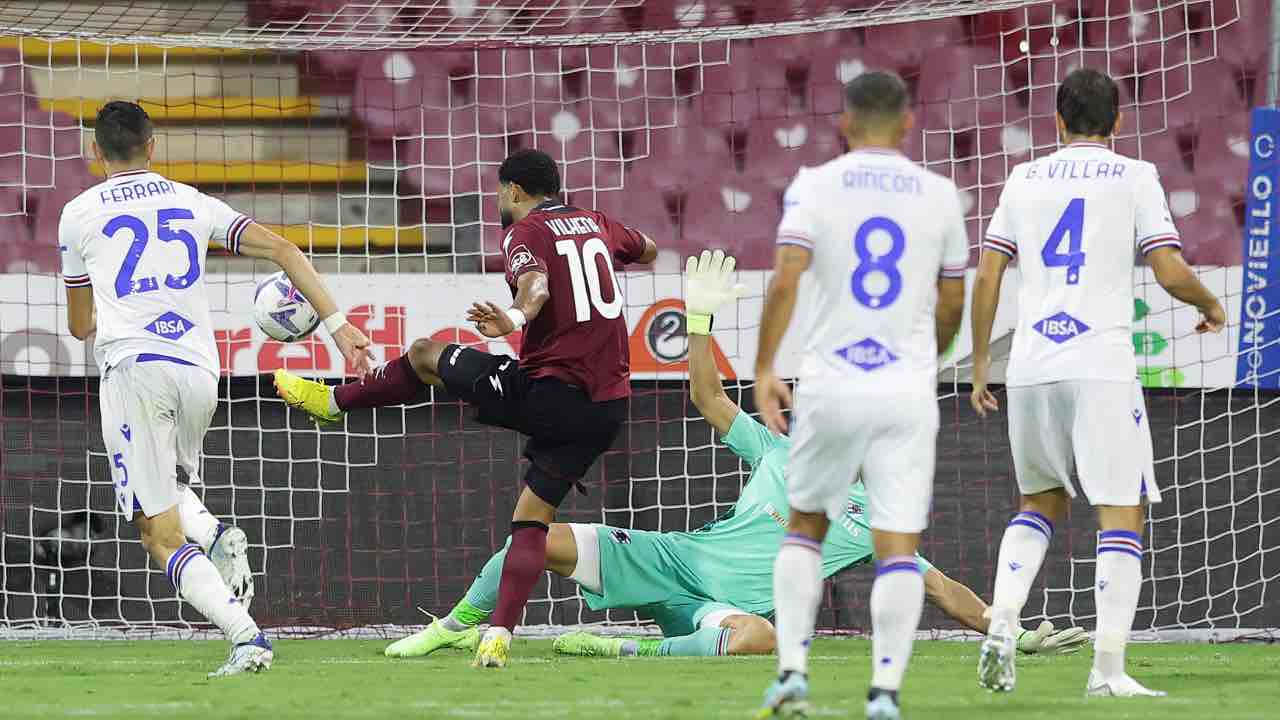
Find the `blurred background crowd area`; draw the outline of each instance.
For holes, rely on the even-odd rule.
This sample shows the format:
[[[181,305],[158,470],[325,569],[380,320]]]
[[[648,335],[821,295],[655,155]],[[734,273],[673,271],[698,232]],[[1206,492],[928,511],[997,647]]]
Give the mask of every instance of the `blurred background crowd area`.
[[[109,99],[140,100],[157,123],[156,171],[225,199],[336,267],[353,271],[491,272],[501,268],[494,191],[498,163],[513,149],[538,146],[560,160],[568,202],[603,210],[659,239],[671,270],[678,255],[714,245],[735,252],[744,268],[768,268],[783,192],[798,167],[823,163],[846,149],[837,129],[842,83],[868,69],[893,69],[906,79],[913,93],[917,126],[904,143],[906,155],[955,180],[963,194],[974,245],[1012,166],[1057,149],[1053,116],[1055,82],[1081,64],[1108,70],[1121,80],[1125,117],[1116,150],[1157,163],[1191,262],[1202,265],[1239,265],[1251,106],[1268,104],[1270,3],[1227,0],[1071,0],[965,17],[771,37],[589,46],[551,44],[501,48],[261,51],[0,39],[0,272],[56,272],[58,263],[56,228],[62,205],[102,177],[89,148],[95,113]],[[693,3],[649,2],[553,31],[570,34],[596,29],[695,28],[713,19],[744,26],[787,19],[764,3],[705,0]],[[326,3],[255,0],[242,8],[248,23],[276,26],[303,19]],[[358,11],[334,1],[347,33],[369,26],[381,32],[416,19],[373,2]],[[823,1],[826,13],[842,4]]]

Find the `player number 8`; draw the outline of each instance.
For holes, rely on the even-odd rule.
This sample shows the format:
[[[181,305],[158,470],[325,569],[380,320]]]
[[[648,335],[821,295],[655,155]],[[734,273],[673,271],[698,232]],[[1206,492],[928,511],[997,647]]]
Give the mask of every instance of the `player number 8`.
[[[897,265],[905,250],[905,236],[901,227],[891,219],[877,215],[865,221],[856,231],[853,243],[854,252],[859,264],[854,268],[850,283],[853,296],[861,304],[872,309],[885,309],[897,299],[902,289],[902,276]],[[891,243],[887,251],[877,255],[870,248],[869,239],[876,230],[886,233]],[[870,278],[875,278],[874,282],[869,282]]]

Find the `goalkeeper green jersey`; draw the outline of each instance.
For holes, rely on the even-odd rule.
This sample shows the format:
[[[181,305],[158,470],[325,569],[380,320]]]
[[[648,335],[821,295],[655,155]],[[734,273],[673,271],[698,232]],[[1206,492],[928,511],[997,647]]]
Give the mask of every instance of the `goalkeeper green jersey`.
[[[649,606],[683,598],[705,598],[756,614],[769,615],[773,610],[773,564],[788,523],[785,473],[791,442],[789,438],[776,436],[741,410],[722,441],[753,470],[732,510],[711,523],[695,531],[658,533],[601,527],[601,562],[602,596],[582,590],[593,609]],[[823,546],[823,573],[826,578],[844,569],[873,559],[872,534],[865,518],[865,492],[860,482],[851,485],[846,511],[831,527]],[[922,570],[930,566],[921,558]]]

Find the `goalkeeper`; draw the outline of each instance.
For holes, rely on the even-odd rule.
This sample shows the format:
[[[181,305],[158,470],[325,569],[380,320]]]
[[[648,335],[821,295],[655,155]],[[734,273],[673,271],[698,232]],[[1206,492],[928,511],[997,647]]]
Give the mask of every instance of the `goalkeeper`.
[[[752,475],[730,513],[694,532],[654,532],[597,525],[554,523],[549,530],[545,569],[576,582],[591,609],[633,609],[656,622],[665,639],[603,638],[579,631],[558,637],[553,648],[561,654],[614,657],[633,655],[705,656],[771,653],[774,647],[772,570],[775,550],[786,530],[787,510],[784,475],[791,439],[773,435],[730,400],[721,383],[710,346],[711,314],[742,291],[731,281],[735,260],[718,251],[689,259],[686,270],[686,297],[691,395],[693,403],[731,450],[752,467]],[[391,644],[384,652],[391,657],[423,656],[445,647],[474,648],[479,628],[494,610],[506,549],[487,562],[465,596],[444,619],[436,619],[424,630]],[[852,485],[845,515],[831,527],[823,547],[824,577],[873,560],[871,534],[864,515],[865,499],[861,483]],[[987,632],[986,605],[969,588],[953,580],[920,557],[928,598],[958,622],[977,632]],[[1075,652],[1088,639],[1083,630],[1074,627],[1055,634],[1051,623],[1044,622],[1034,631],[1022,630],[1016,643],[1026,653]]]

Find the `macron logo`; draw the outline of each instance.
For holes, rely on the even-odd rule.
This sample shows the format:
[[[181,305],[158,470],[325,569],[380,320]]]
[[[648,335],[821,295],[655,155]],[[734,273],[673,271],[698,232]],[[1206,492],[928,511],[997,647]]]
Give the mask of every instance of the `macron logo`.
[[[867,372],[873,371],[896,361],[898,357],[874,339],[867,338],[834,351],[836,355],[847,362]]]
[[[169,340],[176,340],[188,332],[194,326],[190,321],[174,312],[170,311],[158,317],[151,323],[144,328],[152,333]]]
[[[1048,339],[1058,344],[1068,341],[1088,331],[1090,327],[1081,321],[1063,312],[1060,312],[1036,323],[1033,328]]]

